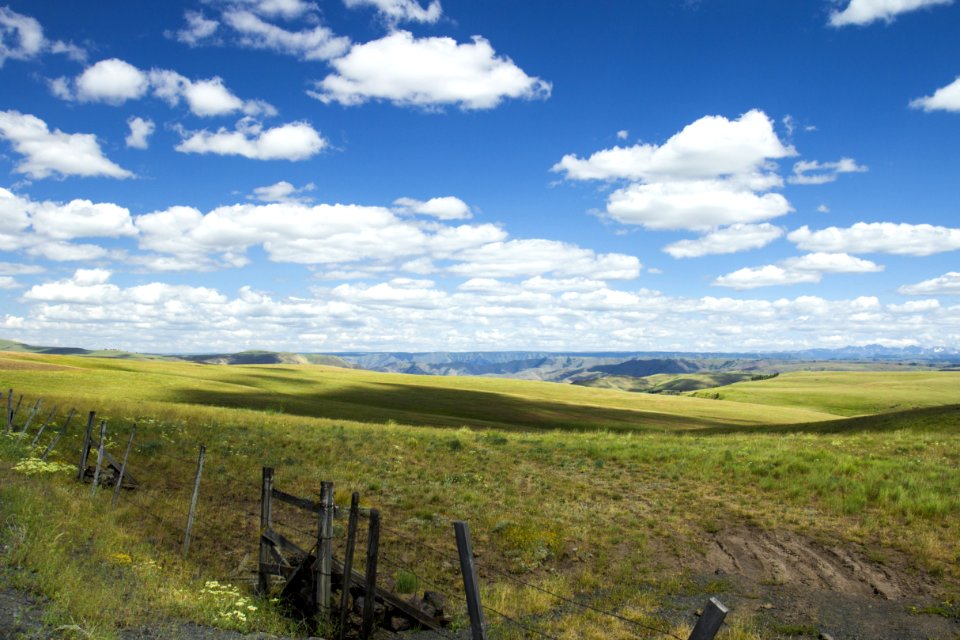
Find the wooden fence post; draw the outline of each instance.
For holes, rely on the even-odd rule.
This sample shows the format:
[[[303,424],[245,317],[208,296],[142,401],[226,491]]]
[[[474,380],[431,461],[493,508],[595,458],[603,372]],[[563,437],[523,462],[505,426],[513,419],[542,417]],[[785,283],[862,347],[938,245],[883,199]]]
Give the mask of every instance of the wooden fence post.
[[[359,511],[359,492],[354,492],[351,497],[351,503],[348,524],[347,540],[344,553],[343,576],[341,599],[339,634],[339,640],[346,640],[346,627],[353,562]]]
[[[15,418],[18,412],[22,402],[24,396],[20,393],[17,403],[9,415],[9,421],[11,432],[14,425]]]
[[[72,408],[64,424],[58,432],[54,439],[47,448],[41,457],[41,460],[46,460],[47,457],[52,451],[59,440],[66,431],[72,418],[77,411],[73,408]]]
[[[365,588],[364,604],[362,618],[361,638],[365,640],[369,638],[373,629],[376,594],[377,569],[380,526],[380,512],[376,509],[371,509],[369,519],[367,556],[366,561]]]
[[[24,425],[17,440],[17,444],[19,445],[23,439],[28,429],[30,424],[37,413],[38,412],[42,402],[42,399],[38,399],[35,404]]]
[[[106,421],[101,419],[99,445],[97,455],[97,461],[92,485],[91,496],[95,496],[98,488],[104,453],[106,429]]]
[[[475,563],[473,553],[469,527],[467,523],[462,521],[455,521],[454,526],[459,557],[472,633],[471,640],[486,640],[486,625],[481,604]]]
[[[710,598],[705,608],[696,625],[687,640],[713,640],[718,631],[723,623],[728,611],[726,607],[715,598]]]
[[[129,454],[133,443],[137,425],[135,423],[132,428],[119,473],[116,483],[112,500],[112,507],[116,506],[124,477]]]
[[[314,568],[315,592],[315,605],[318,611],[324,618],[329,619],[331,598],[332,548],[333,500],[333,483],[328,481],[321,481],[320,505],[318,521],[317,558]]]
[[[194,520],[203,466],[205,454],[205,446],[201,444],[196,470],[194,487],[182,547],[182,555],[185,559],[189,550],[191,532]]]
[[[257,592],[261,595],[267,595],[269,587],[269,575],[265,568],[269,560],[268,543],[264,535],[271,526],[272,514],[272,490],[274,471],[273,467],[262,467],[261,509],[259,551],[258,578]]]
[[[50,412],[48,416],[39,429],[37,433],[30,446],[31,452],[38,442],[43,432],[50,422],[58,409],[59,408],[55,406]]]
[[[95,419],[95,412],[91,411],[88,416],[88,420],[81,452],[80,463],[79,461],[77,479],[82,481],[85,473],[92,434],[92,430]]]

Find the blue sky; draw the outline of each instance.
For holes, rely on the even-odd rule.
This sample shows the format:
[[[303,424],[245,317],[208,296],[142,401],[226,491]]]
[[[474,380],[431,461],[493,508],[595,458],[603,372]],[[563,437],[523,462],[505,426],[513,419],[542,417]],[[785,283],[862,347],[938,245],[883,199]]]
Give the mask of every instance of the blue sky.
[[[765,350],[871,344],[960,347],[960,228],[957,224],[960,123],[960,4],[947,0],[668,1],[222,0],[152,3],[0,2],[0,336],[32,343],[168,352],[231,351],[252,348],[305,351],[384,350]]]

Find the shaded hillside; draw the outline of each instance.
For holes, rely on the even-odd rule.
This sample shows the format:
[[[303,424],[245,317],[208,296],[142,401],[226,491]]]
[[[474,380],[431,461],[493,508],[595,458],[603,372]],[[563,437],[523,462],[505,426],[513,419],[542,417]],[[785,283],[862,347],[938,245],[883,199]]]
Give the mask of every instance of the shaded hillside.
[[[653,359],[647,360],[635,359],[617,364],[605,365],[597,365],[588,370],[614,375],[634,377],[644,377],[659,374],[680,374],[696,372],[703,368],[703,364],[683,359]]]
[[[718,387],[758,378],[757,374],[744,372],[702,373],[672,375],[668,374],[656,374],[643,377],[637,377],[613,375],[604,375],[573,380],[571,384],[590,387],[615,389],[632,392],[655,393],[681,393]]]

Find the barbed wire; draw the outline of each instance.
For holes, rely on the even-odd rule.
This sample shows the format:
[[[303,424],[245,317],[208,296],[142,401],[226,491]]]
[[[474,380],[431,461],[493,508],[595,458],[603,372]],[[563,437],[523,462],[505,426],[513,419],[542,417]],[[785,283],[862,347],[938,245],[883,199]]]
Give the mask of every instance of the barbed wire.
[[[492,612],[518,627],[525,630],[529,633],[533,633],[549,640],[561,640],[556,636],[554,636],[534,628],[526,625],[511,617],[487,605],[481,605],[483,609]]]
[[[182,491],[189,487],[185,483],[196,463],[195,452],[201,446],[200,442],[186,444],[178,443],[177,447],[182,453],[165,452],[153,447],[148,452],[135,446],[131,451],[131,459],[146,469],[151,468],[150,460],[156,458],[171,461],[184,468],[184,484],[176,481],[161,484],[156,477],[150,479],[151,484],[140,496],[146,496],[153,492]],[[545,594],[560,602],[618,620],[639,629],[667,636],[679,640],[684,640],[671,632],[622,615],[614,611],[608,611],[553,592],[545,588],[484,564],[477,563],[477,568],[508,581]],[[452,594],[434,581],[425,577],[405,563],[394,559],[381,551],[379,560],[388,566],[408,572],[421,584],[428,586],[451,601],[466,603],[466,597],[460,593]],[[412,535],[381,524],[381,530],[424,549],[429,550],[444,557],[457,552],[453,549],[443,549]],[[136,500],[127,500],[124,504],[147,516],[160,525],[176,541],[182,534],[180,528],[170,523]],[[212,482],[215,487],[232,484],[256,486],[256,475],[231,473],[222,466],[216,471],[219,482]],[[483,609],[489,611],[525,631],[550,640],[558,640],[556,637],[528,625],[488,605],[482,604]],[[307,530],[284,520],[274,519],[273,523],[304,536],[313,543],[306,553],[312,554],[317,548],[316,532]],[[231,501],[223,492],[209,493],[211,482],[207,481],[206,503],[221,506]],[[113,445],[126,440],[137,421],[133,421],[129,428],[118,428],[108,433]],[[81,421],[81,427],[62,434],[64,444],[74,444],[83,438],[84,429]],[[207,528],[211,536],[218,533],[218,522],[207,522],[202,519],[197,522]],[[215,452],[212,457],[208,451],[206,460],[226,458],[231,453]],[[60,428],[58,415],[56,422],[48,420],[51,434]],[[340,517],[349,513],[349,509],[336,505]],[[366,517],[371,512],[370,508],[361,507],[358,512]],[[444,523],[454,523],[453,519],[441,518]],[[26,412],[18,412],[15,417],[20,418]],[[358,530],[358,540],[365,533]],[[157,505],[162,500],[154,500],[152,504]],[[128,460],[128,466],[137,467]],[[170,475],[164,475],[164,479],[170,480]],[[6,428],[6,415],[2,424]],[[97,415],[96,421],[105,419]],[[137,427],[146,431],[150,427]],[[145,483],[146,478],[141,478],[141,484]],[[22,431],[27,425],[25,418]],[[448,637],[456,637],[442,632]]]
[[[678,640],[684,640],[669,631],[661,628],[657,628],[642,622],[628,618],[612,611],[607,611],[578,601],[572,598],[560,595],[542,587],[533,584],[520,579],[505,572],[477,563],[478,570],[482,565],[484,570],[497,575],[505,579],[553,597],[560,601],[573,605],[577,607],[614,618],[639,628],[675,638]]]
[[[448,598],[448,599],[462,601],[466,604],[466,599],[464,595],[458,593],[452,594],[446,591],[445,588],[432,581],[425,578],[411,568],[405,563],[393,560],[385,554],[380,554],[379,559],[388,565],[400,570],[408,572],[415,577],[418,582],[430,587],[434,590]]]
[[[411,535],[399,531],[393,528],[385,526],[381,523],[380,530],[388,532],[400,538],[424,548],[428,549],[436,553],[441,554],[446,556],[452,553],[456,554],[456,549],[443,549],[418,539]]]

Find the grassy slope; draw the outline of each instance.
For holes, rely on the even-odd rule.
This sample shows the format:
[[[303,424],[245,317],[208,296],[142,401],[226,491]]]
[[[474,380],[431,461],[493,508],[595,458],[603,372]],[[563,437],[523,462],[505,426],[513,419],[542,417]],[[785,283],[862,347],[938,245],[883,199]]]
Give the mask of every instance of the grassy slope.
[[[678,393],[729,385],[749,379],[757,374],[753,373],[731,372],[721,372],[719,373],[672,374],[658,374],[638,378],[626,376],[608,376],[586,380],[575,383],[579,386],[614,389],[635,392],[656,393],[669,392]]]
[[[960,540],[943,532],[960,530],[960,430],[953,405],[841,420],[818,409],[842,413],[836,395],[799,374],[799,386],[776,386],[777,397],[818,411],[679,397],[645,396],[551,384],[489,379],[426,378],[312,367],[226,367],[19,355],[0,357],[0,382],[35,397],[71,399],[109,419],[113,443],[121,443],[135,420],[140,436],[130,464],[147,486],[123,499],[118,510],[82,510],[90,488],[62,480],[14,482],[7,463],[0,465],[3,516],[18,526],[0,532],[20,563],[37,573],[19,572],[20,579],[54,597],[68,615],[86,626],[126,623],[89,597],[132,599],[140,616],[176,614],[207,621],[216,614],[177,599],[191,590],[190,575],[221,576],[250,565],[255,550],[259,465],[275,465],[280,489],[311,496],[320,477],[335,480],[340,504],[355,490],[385,514],[384,558],[414,565],[433,581],[456,588],[448,557],[436,557],[397,536],[408,535],[437,547],[450,548],[449,519],[469,519],[484,567],[506,568],[562,594],[604,592],[599,607],[617,608],[633,617],[652,616],[667,593],[696,589],[656,550],[666,548],[688,556],[712,533],[749,524],[771,530],[790,529],[816,539],[862,542],[879,555],[906,554],[915,569],[940,574],[945,590],[958,589]],[[820,382],[843,386],[850,407],[889,409],[899,393],[917,403],[958,405],[956,373],[920,378],[883,379],[884,385],[856,384],[860,374]],[[209,445],[198,531],[190,562],[184,569],[161,551],[176,547],[198,441]],[[550,610],[553,604],[485,573],[485,602],[512,616]],[[546,632],[567,637],[614,637],[604,622],[570,617],[567,612],[541,620]],[[153,553],[170,572],[151,589],[134,586]],[[120,528],[112,547],[90,549],[88,530]],[[632,427],[638,424],[656,427],[630,433],[566,432],[564,427]],[[794,376],[748,384],[756,398],[769,403],[776,395],[765,388]],[[373,424],[387,419],[440,426],[444,428]],[[74,591],[62,586],[61,575],[81,576]],[[283,413],[221,408],[226,405],[282,409]],[[79,505],[84,514],[82,532],[70,529]],[[120,550],[134,557],[128,566],[109,559]],[[450,429],[463,423],[512,431]],[[61,451],[77,450],[76,428]],[[66,549],[51,562],[47,556],[51,544]],[[758,638],[729,631],[725,638]],[[166,526],[144,517],[144,508]],[[111,568],[102,576],[97,563]]]
[[[504,379],[409,376],[317,366],[241,366],[221,367],[183,363],[124,361],[77,357],[57,357],[9,353],[0,355],[0,369],[7,384],[50,396],[81,397],[127,397],[133,395],[143,401],[256,409],[307,416],[377,422],[392,420],[409,424],[535,429],[614,430],[681,429],[734,424],[806,423],[833,417],[809,408],[780,408],[686,397],[639,396],[610,390]]]
[[[799,372],[782,375],[774,379],[752,382],[743,382],[717,390],[696,392],[691,395],[702,397],[718,397],[723,400],[782,407],[791,407],[823,411],[842,416],[868,415],[882,412],[960,403],[960,376],[955,372]]]

